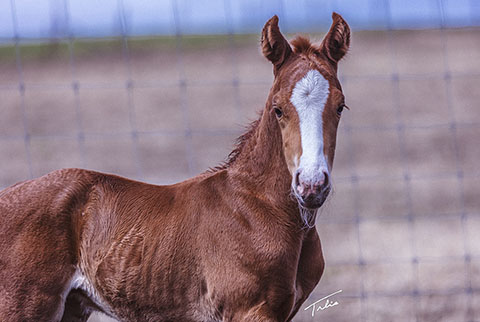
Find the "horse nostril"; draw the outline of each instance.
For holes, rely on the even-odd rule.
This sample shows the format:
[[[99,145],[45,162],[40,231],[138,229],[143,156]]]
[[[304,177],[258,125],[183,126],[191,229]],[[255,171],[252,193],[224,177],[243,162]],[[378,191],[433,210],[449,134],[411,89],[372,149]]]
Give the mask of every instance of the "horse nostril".
[[[323,171],[324,178],[323,182],[321,186],[322,189],[326,189],[324,188],[328,187],[329,183],[329,176],[327,172]]]
[[[300,170],[296,170],[295,174],[294,183],[295,183],[295,187],[299,186],[300,184]]]
[[[297,169],[294,176],[294,186],[296,190],[299,194],[303,194],[305,189],[304,190],[304,186],[300,181],[300,173],[301,173],[300,169]]]

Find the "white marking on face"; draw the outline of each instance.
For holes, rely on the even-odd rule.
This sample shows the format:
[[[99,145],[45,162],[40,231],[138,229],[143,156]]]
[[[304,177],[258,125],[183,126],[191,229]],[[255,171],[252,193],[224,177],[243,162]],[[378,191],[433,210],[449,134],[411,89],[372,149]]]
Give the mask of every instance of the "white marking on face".
[[[312,184],[318,182],[323,179],[323,172],[329,173],[328,165],[324,153],[323,126],[323,120],[322,116],[329,94],[329,83],[319,71],[315,70],[310,70],[302,79],[298,81],[293,90],[290,100],[295,107],[299,118],[302,149],[302,153],[299,166],[301,170],[300,177],[301,181]]]

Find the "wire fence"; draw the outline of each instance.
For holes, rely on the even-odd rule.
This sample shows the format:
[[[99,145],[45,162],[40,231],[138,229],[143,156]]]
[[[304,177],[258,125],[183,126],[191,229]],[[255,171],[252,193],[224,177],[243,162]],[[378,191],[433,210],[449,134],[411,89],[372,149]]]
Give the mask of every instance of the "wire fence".
[[[350,110],[341,122],[335,169],[335,194],[322,212],[317,223],[327,262],[326,272],[319,285],[304,306],[341,288],[343,292],[337,296],[341,305],[315,314],[301,310],[297,321],[321,320],[398,321],[480,321],[480,281],[477,276],[480,269],[480,204],[478,200],[480,173],[477,166],[480,155],[480,111],[478,106],[480,78],[480,32],[478,28],[450,29],[445,9],[452,5],[451,1],[426,1],[436,15],[437,29],[418,31],[396,30],[391,6],[399,2],[370,0],[368,5],[383,14],[383,30],[354,33],[351,53],[340,67],[340,76]],[[59,167],[80,167],[112,172],[154,183],[170,183],[196,174],[222,160],[247,119],[252,119],[265,101],[272,78],[269,63],[263,62],[256,48],[258,37],[244,36],[235,29],[231,0],[222,1],[226,35],[211,38],[186,36],[177,1],[171,1],[174,37],[132,38],[130,34],[123,0],[117,0],[119,37],[111,39],[79,38],[70,27],[70,1],[63,1],[66,36],[56,38],[54,55],[59,61],[32,59],[31,40],[20,37],[15,0],[10,0],[13,39],[2,39],[8,62],[0,65],[6,75],[0,83],[0,93],[5,116],[0,133],[0,159],[4,167],[0,171],[0,186],[5,187],[17,181],[38,176]],[[470,1],[472,27],[479,15],[477,2]]]

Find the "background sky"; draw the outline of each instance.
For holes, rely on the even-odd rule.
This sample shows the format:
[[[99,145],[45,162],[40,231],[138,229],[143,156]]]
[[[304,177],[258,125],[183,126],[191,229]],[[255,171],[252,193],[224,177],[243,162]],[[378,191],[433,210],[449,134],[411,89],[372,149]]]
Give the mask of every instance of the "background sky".
[[[256,33],[266,20],[274,14],[279,15],[282,30],[288,32],[325,30],[330,24],[331,11],[336,11],[343,15],[355,29],[386,29],[437,28],[441,26],[454,27],[480,25],[480,1],[476,0],[262,0],[112,0],[2,0],[0,4],[0,38],[2,42],[10,42],[15,37],[31,39],[72,36],[79,37],[98,37],[119,35],[123,32],[131,36],[151,35],[200,34],[247,33]]]

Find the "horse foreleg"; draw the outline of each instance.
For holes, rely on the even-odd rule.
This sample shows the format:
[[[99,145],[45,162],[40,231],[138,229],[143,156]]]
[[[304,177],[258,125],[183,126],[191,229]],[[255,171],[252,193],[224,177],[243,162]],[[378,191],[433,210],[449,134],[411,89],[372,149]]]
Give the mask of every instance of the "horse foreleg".
[[[246,322],[279,322],[280,320],[274,316],[273,312],[271,312],[265,304],[261,304],[251,309],[246,312],[237,312],[230,321],[235,322],[239,321]]]
[[[302,247],[298,267],[296,283],[296,289],[297,297],[295,301],[295,305],[287,321],[291,321],[300,308],[318,283],[324,271],[324,260],[320,240],[316,229],[311,229],[308,233]]]
[[[68,295],[66,300],[64,313],[61,322],[86,322],[93,311],[93,309],[95,306],[90,299],[83,294],[80,290],[72,290]]]
[[[0,287],[0,319],[2,322],[27,321],[50,322],[55,321],[59,321],[62,317],[66,294],[61,290],[67,287],[58,281],[63,278],[56,276],[50,278],[46,276],[40,276],[41,281],[35,281],[26,277],[21,279],[12,279],[8,281],[2,280],[2,287]],[[28,284],[24,282],[23,281],[30,282]]]

